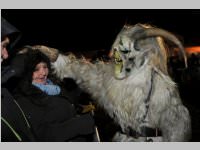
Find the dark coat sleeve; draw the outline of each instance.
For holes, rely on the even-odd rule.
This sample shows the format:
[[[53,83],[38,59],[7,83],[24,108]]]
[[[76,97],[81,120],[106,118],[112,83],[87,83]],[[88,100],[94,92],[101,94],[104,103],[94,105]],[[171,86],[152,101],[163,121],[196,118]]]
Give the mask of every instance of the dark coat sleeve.
[[[75,105],[70,103],[65,99],[58,96],[52,96],[48,98],[48,104],[46,110],[46,112],[42,120],[44,126],[40,128],[43,132],[40,133],[40,137],[44,137],[45,138],[41,140],[50,141],[68,141],[71,139],[81,135],[86,135],[90,134],[94,132],[94,121],[91,115],[90,114],[80,115],[82,116],[76,115],[76,111],[74,106]]]
[[[17,100],[24,109],[26,115],[30,122],[34,132],[39,141],[58,141],[60,142],[65,141],[69,141],[73,140],[77,137],[82,136],[86,136],[94,132],[94,121],[93,117],[89,114],[81,115],[77,115],[75,104],[73,102],[73,98],[68,92],[66,96],[61,95],[51,96],[45,94],[41,91],[33,86],[24,81],[22,85],[21,83],[15,95]]]
[[[66,141],[70,141],[70,139],[72,139],[82,135],[88,135],[94,132],[94,121],[93,117],[89,114],[83,115],[80,116],[76,114],[76,110],[75,109],[74,104],[72,104],[66,99],[62,97],[58,96],[46,96],[42,98],[44,100],[42,100],[44,105],[38,104],[32,101],[33,96],[31,98],[27,96],[25,97],[21,95],[19,98],[19,94],[17,98],[18,101],[24,109],[25,112],[28,118],[39,141],[55,141],[59,142]]]
[[[24,141],[36,141],[36,140],[32,132],[30,127],[27,123],[24,116],[23,116],[22,112],[19,107],[12,96],[7,89],[3,88],[2,87],[1,94],[2,98],[1,101],[1,118],[3,118],[15,131],[19,135],[23,142]],[[2,141],[11,142],[18,141],[14,133],[5,122],[1,120],[1,139]]]
[[[88,114],[86,114],[84,115],[75,117],[61,123],[54,123],[48,124],[46,128],[46,133],[45,131],[44,136],[47,138],[44,140],[49,141],[55,141],[59,142],[64,141],[70,141],[70,139],[72,139],[76,137],[84,135],[88,135],[94,133],[94,121],[92,117]]]
[[[5,84],[11,77],[15,76],[15,70],[11,68],[13,67],[8,66],[4,67],[3,67],[1,71],[1,84]]]
[[[82,91],[78,86],[74,80],[70,78],[64,78],[61,84],[60,85],[62,90],[60,91],[62,92],[61,95],[65,97],[68,97],[68,100],[72,103],[76,105],[78,105],[81,100],[81,95]]]
[[[22,77],[22,76],[24,72],[26,63],[25,63],[28,58],[27,58],[26,54],[17,54],[11,61],[10,66],[1,67],[4,68],[1,71],[2,81],[1,79],[2,83],[4,83],[9,79],[14,76],[21,77]]]

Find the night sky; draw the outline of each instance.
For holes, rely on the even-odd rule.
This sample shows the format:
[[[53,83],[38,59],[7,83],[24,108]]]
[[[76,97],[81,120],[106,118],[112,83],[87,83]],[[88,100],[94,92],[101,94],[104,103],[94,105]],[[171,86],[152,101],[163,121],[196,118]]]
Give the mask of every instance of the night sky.
[[[200,10],[186,9],[187,10],[177,9],[163,9],[165,10],[157,9],[110,9],[48,9],[34,9],[30,10],[26,9],[2,9],[0,14],[4,17],[10,22],[16,26],[22,33],[22,38],[17,46],[40,44],[46,45],[57,48],[63,51],[86,51],[103,49],[105,50],[109,50],[116,36],[123,26],[125,24],[148,23],[167,30],[172,32],[183,37],[185,45],[198,45],[200,42]]]
[[[16,47],[21,47],[25,45],[44,45],[56,48],[64,52],[70,51],[83,52],[103,50],[109,51],[116,36],[125,24],[147,23],[167,30],[173,33],[184,40],[184,46],[200,46],[200,9],[197,10],[191,9],[184,10],[180,9],[163,9],[165,10],[157,9],[134,9],[130,10],[126,9],[118,9],[120,10],[112,9],[109,10],[101,9],[96,10],[92,9],[39,9],[26,10],[28,9],[1,9],[1,15],[20,30],[22,33],[22,38]],[[181,70],[176,66],[173,66],[175,71],[176,79],[180,91],[180,95],[190,112],[192,121],[192,141],[200,141],[200,128],[199,130],[200,123],[199,82],[199,72],[195,69],[200,67],[198,66],[189,68],[186,73],[182,74]]]

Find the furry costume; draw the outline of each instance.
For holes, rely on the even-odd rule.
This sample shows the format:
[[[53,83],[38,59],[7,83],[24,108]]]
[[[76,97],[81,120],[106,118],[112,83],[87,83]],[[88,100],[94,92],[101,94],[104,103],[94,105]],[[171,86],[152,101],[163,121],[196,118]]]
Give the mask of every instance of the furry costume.
[[[59,54],[57,60],[52,63],[55,73],[59,78],[70,77],[76,80],[80,87],[91,94],[93,98],[97,100],[100,105],[104,107],[107,112],[121,127],[123,134],[117,133],[113,140],[116,141],[148,141],[148,138],[152,135],[147,135],[147,128],[153,129],[157,131],[161,129],[162,137],[157,138],[157,134],[150,139],[156,141],[187,141],[190,139],[191,129],[191,125],[190,116],[187,108],[183,106],[176,85],[168,75],[167,66],[167,52],[163,38],[174,43],[178,46],[183,54],[186,66],[187,63],[184,51],[180,41],[172,34],[164,30],[141,24],[137,24],[134,26],[125,26],[118,35],[112,47],[111,53],[115,62],[106,64],[102,62],[96,64],[92,64],[83,60],[77,59],[71,54],[67,56]]]

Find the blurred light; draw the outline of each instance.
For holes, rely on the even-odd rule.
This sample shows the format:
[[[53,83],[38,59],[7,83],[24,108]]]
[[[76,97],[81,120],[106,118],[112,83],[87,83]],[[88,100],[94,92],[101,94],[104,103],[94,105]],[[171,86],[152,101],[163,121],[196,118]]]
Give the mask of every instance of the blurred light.
[[[189,53],[200,53],[200,46],[193,46],[189,47],[185,47],[186,52]]]

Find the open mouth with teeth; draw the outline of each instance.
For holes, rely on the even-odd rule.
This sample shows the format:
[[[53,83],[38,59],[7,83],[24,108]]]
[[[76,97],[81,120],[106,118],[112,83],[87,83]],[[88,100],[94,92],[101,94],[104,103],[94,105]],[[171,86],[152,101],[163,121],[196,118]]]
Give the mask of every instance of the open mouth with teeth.
[[[117,51],[115,51],[114,53],[114,57],[115,69],[114,67],[115,71],[115,76],[118,77],[122,71],[123,65],[123,61],[121,57],[119,52]]]

